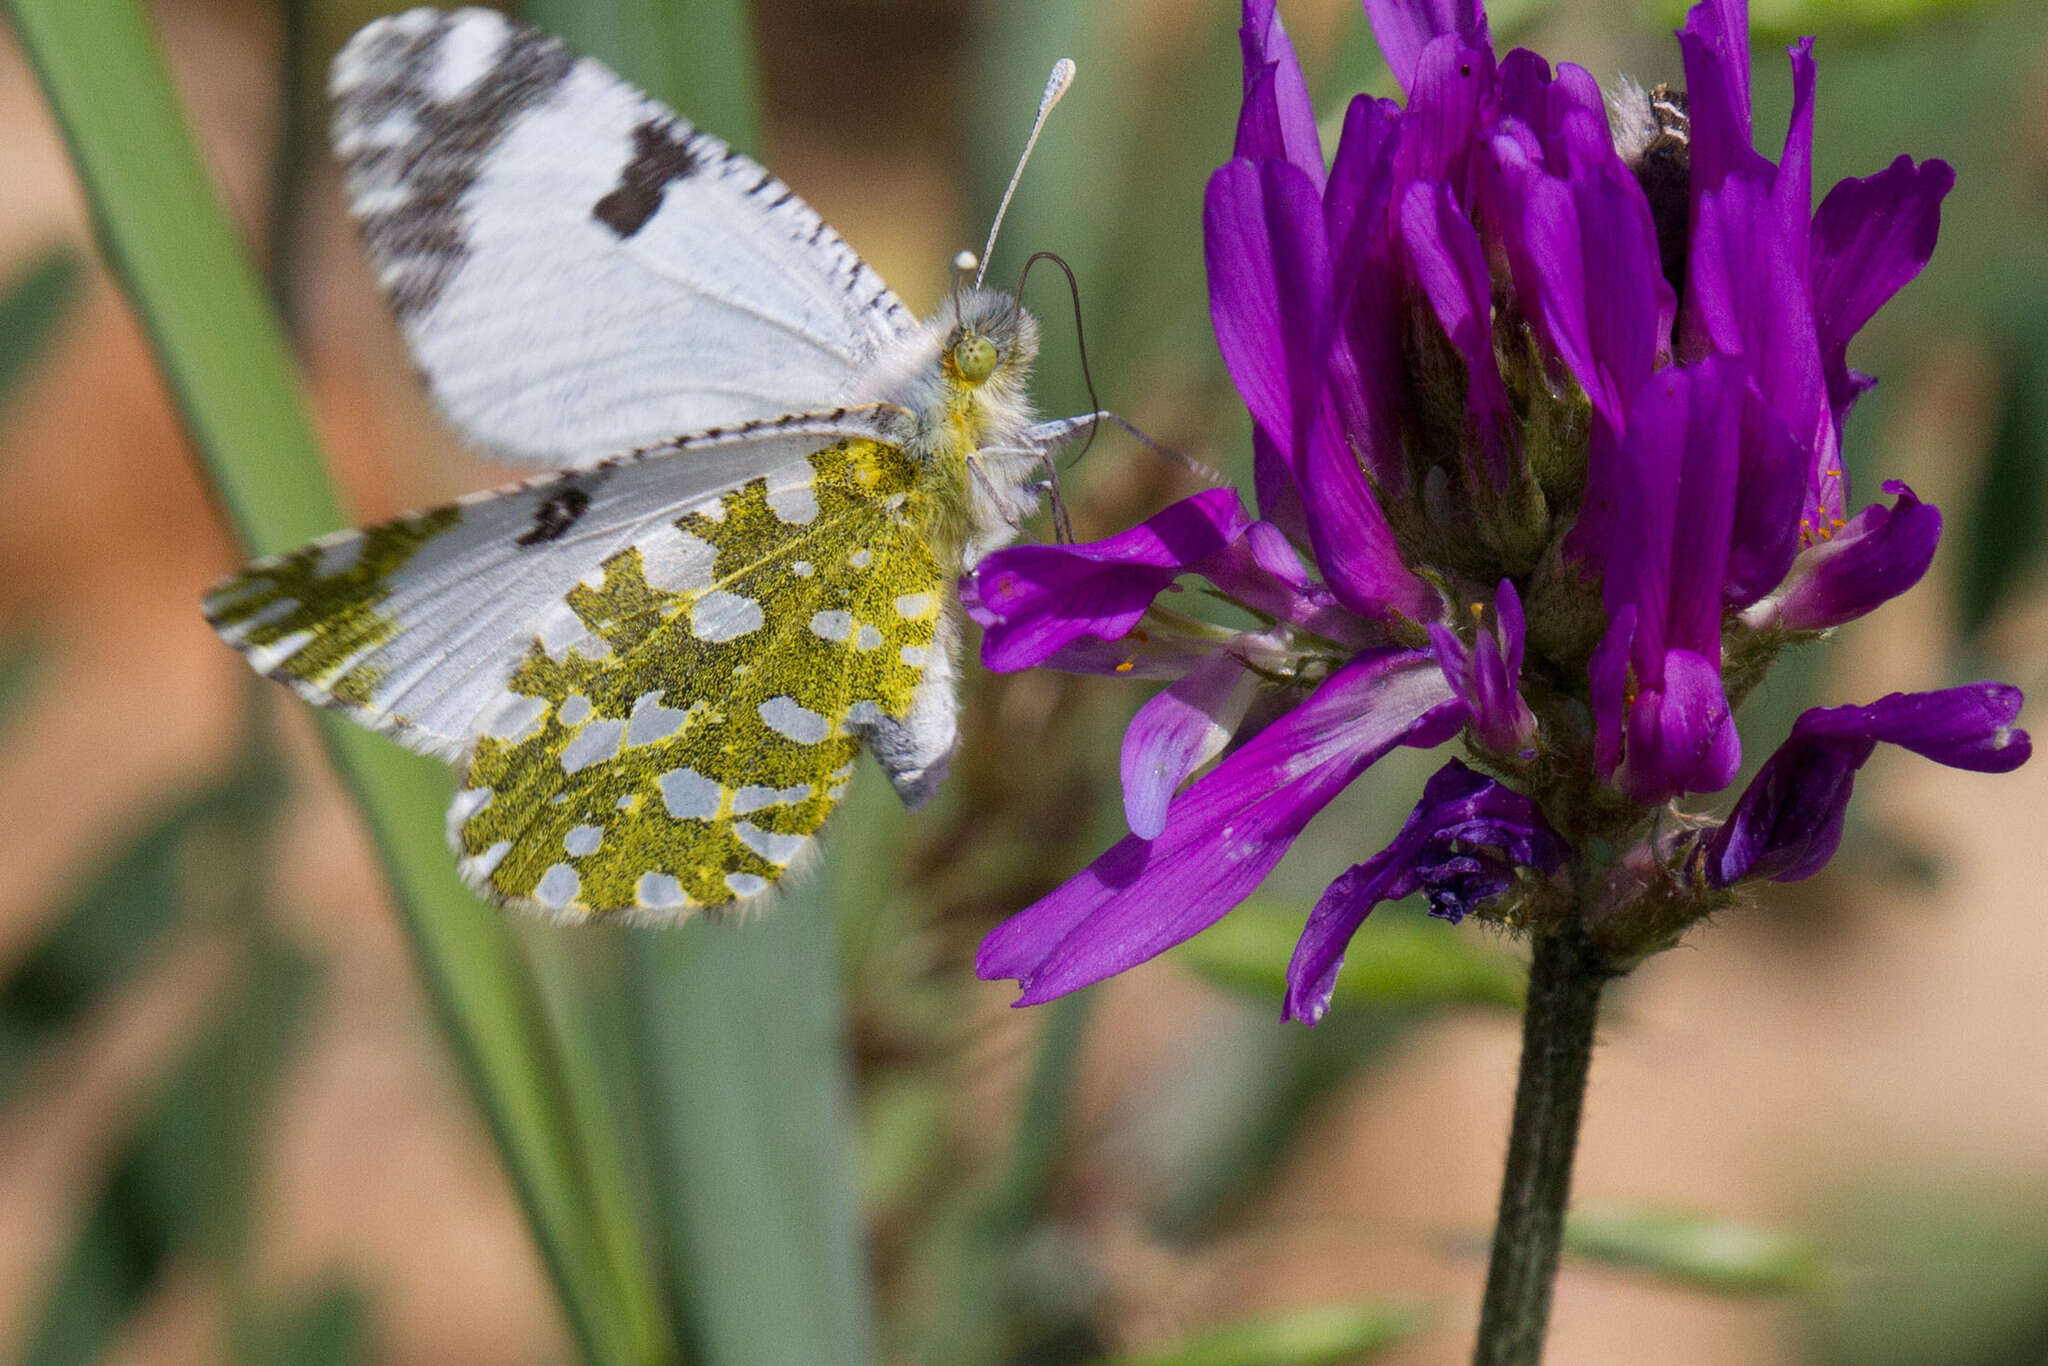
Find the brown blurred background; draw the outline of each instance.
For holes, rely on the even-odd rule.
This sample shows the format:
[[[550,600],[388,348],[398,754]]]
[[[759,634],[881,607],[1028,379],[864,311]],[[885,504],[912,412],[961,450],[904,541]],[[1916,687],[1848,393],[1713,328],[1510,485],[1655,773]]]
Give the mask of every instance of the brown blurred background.
[[[1835,1268],[1822,1290],[1795,1297],[1713,1295],[1626,1270],[1569,1262],[1559,1284],[1551,1360],[1564,1364],[1994,1361],[1899,1337],[1858,1345],[1860,1306],[1889,1300],[1920,1324],[1988,1322],[2048,1356],[2048,763],[1989,779],[1885,751],[1865,771],[1849,845],[1827,874],[1725,918],[1617,989],[1601,1035],[1575,1192],[1579,1202],[1672,1203],[1816,1237]],[[1102,1345],[1133,1351],[1234,1312],[1372,1295],[1433,1302],[1437,1329],[1385,1359],[1410,1366],[1465,1359],[1515,1076],[1516,1022],[1506,1011],[1442,1013],[1315,1098],[1270,1179],[1191,1241],[1162,1238],[1142,1211],[1207,1096],[1272,1059],[1275,1001],[1249,1001],[1169,959],[1099,988],[1045,1256],[1086,1262]],[[20,958],[88,875],[164,806],[230,765],[250,694],[244,669],[199,620],[199,594],[236,560],[140,334],[104,271],[90,265],[53,348],[0,409],[0,625],[35,648],[0,739],[0,966]],[[2044,496],[2025,430],[2030,297],[2043,304],[2048,15],[2029,0],[1836,41],[1822,25],[1822,171],[1869,173],[1898,149],[1956,160],[1963,173],[1936,261],[1857,353],[1885,384],[1852,431],[1863,493],[1898,474],[1949,511],[1950,540],[1925,585],[1826,648],[1791,705],[1999,676],[2048,697],[2048,579],[2027,555],[2039,520],[1986,548],[1974,522]],[[280,1096],[259,1124],[253,1277],[279,1287],[338,1274],[364,1294],[376,1359],[399,1363],[561,1361],[569,1341],[508,1187],[429,1017],[358,821],[323,766],[301,707],[268,695],[292,772],[266,892],[286,935],[319,964],[323,981]],[[932,302],[951,252],[981,235],[962,130],[1022,125],[1039,75],[977,70],[979,13],[937,0],[760,5],[773,163],[916,306]],[[15,1075],[0,1114],[0,1345],[24,1341],[123,1123],[229,966],[202,928]],[[291,287],[313,404],[355,513],[377,518],[500,480],[441,429],[414,383],[320,157],[315,159]],[[1058,117],[1025,188],[1036,246],[1060,249],[1063,206],[1175,117],[1176,80],[1230,42],[1235,6],[1163,0],[1103,8],[1113,52],[1076,51],[1094,142],[1061,150]],[[213,166],[245,225],[264,223],[278,113],[279,22],[259,0],[165,0],[153,8]],[[934,1161],[969,1166],[1002,1144],[1034,1015],[1007,1013],[1005,988],[965,982],[972,939],[1006,908],[940,889],[943,920],[915,972],[946,975],[963,1016],[914,1050],[957,1098],[915,1141]],[[1081,814],[1114,797],[1109,729],[1134,696],[1028,680],[975,693],[979,780],[1003,790],[1007,763],[1035,763]],[[90,244],[64,151],[21,55],[0,36],[0,276],[54,243]],[[1232,467],[1244,443],[1198,325],[1133,350],[1146,318],[1111,318],[1096,334],[1124,352],[1108,403],[1203,458]],[[1677,77],[1666,26],[1581,0],[1519,37],[1596,72]],[[212,1361],[224,1307],[212,1277],[176,1262],[119,1335],[115,1361]],[[1344,822],[1398,819],[1421,766],[1409,763],[1318,824],[1272,889],[1301,909],[1327,875],[1359,856]],[[1132,447],[1104,444],[1080,484],[1080,534],[1102,534],[1187,489]],[[1210,98],[1184,128],[1195,173],[1145,187],[1164,253],[1189,250],[1204,173],[1229,145]],[[1350,0],[1299,0],[1283,8],[1332,98],[1368,76]],[[930,889],[962,861],[933,847],[974,813],[955,806],[932,831],[905,826],[906,863]],[[1075,698],[1100,711],[1093,744],[1062,760],[1036,728]],[[1083,813],[1038,858],[1078,867],[1103,829]],[[876,1236],[885,1297],[915,1298],[883,1217]],[[901,1041],[856,1021],[864,1078],[872,1083]],[[1757,93],[1783,116],[1784,67],[1760,46]],[[1175,320],[1202,317],[1198,256],[1182,281]],[[334,5],[329,44],[371,7]],[[1046,304],[1051,350],[1068,334]],[[1139,251],[1155,222],[1125,225]]]

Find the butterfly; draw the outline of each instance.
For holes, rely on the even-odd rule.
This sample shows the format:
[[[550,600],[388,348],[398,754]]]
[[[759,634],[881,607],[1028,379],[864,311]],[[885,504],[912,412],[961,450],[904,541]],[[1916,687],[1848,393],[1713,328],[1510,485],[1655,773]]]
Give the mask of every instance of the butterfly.
[[[1035,423],[1025,388],[1038,343],[1036,322],[1012,296],[958,278],[939,314],[921,322],[814,211],[764,168],[550,37],[487,10],[414,10],[369,24],[333,64],[334,140],[354,215],[397,319],[441,411],[465,437],[491,454],[545,473],[254,563],[209,593],[205,617],[259,672],[408,746],[462,766],[446,826],[464,880],[490,899],[563,917],[670,918],[759,896],[810,847],[867,748],[908,806],[924,802],[942,779],[957,739],[957,576],[1037,508],[1049,455],[1088,419]]]

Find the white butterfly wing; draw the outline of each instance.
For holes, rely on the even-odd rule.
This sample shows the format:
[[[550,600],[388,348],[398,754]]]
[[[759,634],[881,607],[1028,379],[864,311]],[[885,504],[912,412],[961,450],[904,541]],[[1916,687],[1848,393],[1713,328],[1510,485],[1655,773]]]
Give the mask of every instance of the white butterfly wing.
[[[916,322],[875,273],[806,204],[766,171],[558,41],[487,10],[415,10],[369,24],[338,55],[332,73],[335,148],[344,166],[350,199],[402,328],[441,408],[467,437],[505,458],[571,468],[694,433],[834,406],[886,344],[916,333]]]

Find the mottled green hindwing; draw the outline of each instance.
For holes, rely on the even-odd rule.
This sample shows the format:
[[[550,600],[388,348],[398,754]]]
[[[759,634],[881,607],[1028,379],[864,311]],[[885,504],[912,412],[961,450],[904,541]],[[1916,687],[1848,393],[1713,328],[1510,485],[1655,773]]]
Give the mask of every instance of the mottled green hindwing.
[[[638,910],[670,914],[758,895],[793,862],[846,789],[864,725],[907,717],[937,638],[949,579],[929,544],[931,512],[918,489],[918,468],[902,450],[871,440],[844,440],[659,525],[607,558],[567,595],[514,672],[471,757],[466,787],[451,812],[450,833],[470,882],[495,897],[563,914]]]

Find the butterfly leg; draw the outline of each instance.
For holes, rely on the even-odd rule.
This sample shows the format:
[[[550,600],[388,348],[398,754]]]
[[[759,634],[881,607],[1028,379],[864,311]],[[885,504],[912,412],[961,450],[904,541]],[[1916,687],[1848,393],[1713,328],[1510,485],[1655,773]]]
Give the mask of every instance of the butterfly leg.
[[[1023,439],[1049,455],[1085,429],[1092,435],[1095,428],[1104,421],[1114,424],[1148,449],[1189,471],[1209,485],[1219,486],[1227,482],[1219,472],[1154,438],[1117,413],[1106,410],[1043,422],[1026,429]]]

